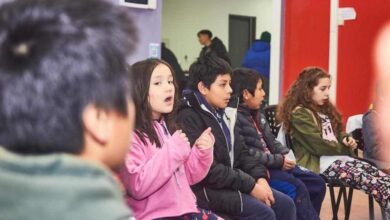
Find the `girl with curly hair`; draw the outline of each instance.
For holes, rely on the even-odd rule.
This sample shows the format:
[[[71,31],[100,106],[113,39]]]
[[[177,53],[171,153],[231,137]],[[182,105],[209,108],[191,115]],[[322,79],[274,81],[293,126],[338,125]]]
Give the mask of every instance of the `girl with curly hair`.
[[[390,176],[381,171],[375,167],[361,160],[353,158],[353,151],[357,146],[356,141],[343,132],[341,116],[334,105],[329,101],[329,97],[331,81],[330,75],[322,69],[317,67],[308,67],[303,70],[298,77],[289,90],[284,100],[278,110],[278,118],[285,130],[291,138],[292,147],[295,153],[298,164],[317,173],[321,173],[331,180],[340,181],[347,185],[363,191],[373,196],[383,208],[386,214],[389,214],[390,208]]]

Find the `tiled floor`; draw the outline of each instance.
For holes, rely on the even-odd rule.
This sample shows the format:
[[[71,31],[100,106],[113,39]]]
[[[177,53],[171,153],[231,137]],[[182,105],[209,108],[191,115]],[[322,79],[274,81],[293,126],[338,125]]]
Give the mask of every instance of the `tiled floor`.
[[[369,218],[368,202],[368,198],[366,194],[358,190],[354,190],[352,203],[351,208],[350,220],[368,220]],[[328,191],[325,198],[323,203],[320,218],[321,216],[321,220],[332,220],[332,211],[331,207],[329,191]],[[375,202],[374,201],[375,219],[376,220],[381,220],[381,212],[379,207],[377,203]],[[343,220],[345,215],[344,210],[343,203],[341,203],[339,212],[338,213],[339,220]],[[336,188],[336,196],[337,194],[338,190]]]

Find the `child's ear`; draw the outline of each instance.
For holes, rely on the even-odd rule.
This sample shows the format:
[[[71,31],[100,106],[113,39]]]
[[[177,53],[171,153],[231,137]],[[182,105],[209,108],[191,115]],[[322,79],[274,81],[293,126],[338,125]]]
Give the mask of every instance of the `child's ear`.
[[[84,127],[84,138],[95,141],[101,145],[105,145],[108,141],[110,133],[111,135],[112,126],[112,122],[109,111],[98,108],[94,105],[89,104],[83,111],[82,119]]]
[[[199,82],[197,86],[198,87],[198,91],[204,96],[207,95],[208,91],[209,91],[207,87],[205,86],[203,82]]]
[[[247,100],[252,97],[252,94],[246,89],[244,89],[243,92],[243,99],[246,100]]]

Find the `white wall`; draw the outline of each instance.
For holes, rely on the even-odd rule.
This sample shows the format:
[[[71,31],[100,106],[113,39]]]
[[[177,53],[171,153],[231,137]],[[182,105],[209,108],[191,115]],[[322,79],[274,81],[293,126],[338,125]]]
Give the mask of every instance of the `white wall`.
[[[163,0],[162,19],[162,39],[177,57],[179,62],[184,70],[188,70],[189,65],[198,57],[201,48],[196,35],[199,30],[204,29],[208,29],[212,31],[214,35],[220,38],[224,43],[227,48],[229,44],[228,39],[228,28],[229,14],[249,16],[253,16],[257,17],[256,22],[256,38],[259,38],[262,31],[272,31],[272,0]],[[187,55],[188,57],[187,61],[183,58]]]

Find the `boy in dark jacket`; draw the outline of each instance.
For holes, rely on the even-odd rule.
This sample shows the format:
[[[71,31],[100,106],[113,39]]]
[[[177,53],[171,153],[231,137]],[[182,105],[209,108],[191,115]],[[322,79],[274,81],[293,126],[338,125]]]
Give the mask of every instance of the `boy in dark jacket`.
[[[201,51],[199,57],[202,57],[208,54],[213,54],[223,59],[230,64],[231,64],[231,60],[230,59],[226,48],[222,41],[217,37],[213,37],[213,33],[209,30],[202,30],[197,33],[197,34],[200,44],[204,46]]]
[[[61,219],[129,220],[131,214],[123,200],[123,195],[110,169],[115,169],[121,166],[127,151],[134,120],[134,105],[131,98],[126,58],[135,46],[135,29],[127,12],[103,0],[84,0],[80,1],[58,0],[15,0],[1,5],[0,11],[0,91],[0,218],[9,220],[32,219],[46,220]]]
[[[305,220],[319,219],[319,214],[322,202],[324,198],[326,190],[325,184],[322,178],[313,172],[301,170],[295,163],[286,156],[290,150],[275,139],[267,122],[265,117],[259,110],[265,95],[262,85],[263,80],[259,74],[255,70],[244,68],[239,68],[234,70],[232,80],[233,94],[241,98],[238,109],[236,126],[245,143],[255,155],[259,158],[260,162],[270,170],[270,185],[274,188],[288,195],[294,199],[297,210],[297,219]]]
[[[239,219],[295,219],[295,207],[292,200],[287,196],[270,188],[267,181],[268,177],[267,169],[263,166],[255,156],[250,154],[249,150],[245,145],[235,129],[235,111],[228,112],[224,111],[230,101],[232,90],[230,86],[231,78],[231,70],[229,64],[220,58],[211,55],[200,59],[190,66],[190,90],[185,91],[183,102],[178,114],[178,121],[192,144],[204,129],[211,127],[215,138],[214,153],[214,160],[209,172],[204,180],[192,187],[200,207],[209,209],[218,213],[224,213]]]

